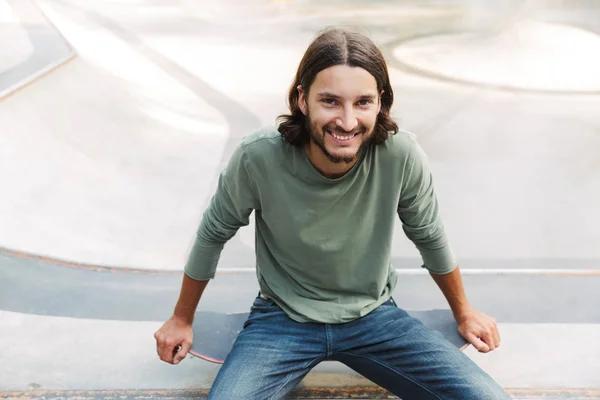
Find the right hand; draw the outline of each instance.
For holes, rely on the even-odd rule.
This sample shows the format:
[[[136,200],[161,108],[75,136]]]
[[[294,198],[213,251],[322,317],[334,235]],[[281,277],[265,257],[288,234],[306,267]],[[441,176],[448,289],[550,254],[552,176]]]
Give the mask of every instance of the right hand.
[[[173,316],[165,322],[159,330],[155,332],[154,337],[157,343],[157,352],[161,360],[171,364],[176,365],[184,359],[192,344],[193,340],[193,332],[191,324],[179,318]]]

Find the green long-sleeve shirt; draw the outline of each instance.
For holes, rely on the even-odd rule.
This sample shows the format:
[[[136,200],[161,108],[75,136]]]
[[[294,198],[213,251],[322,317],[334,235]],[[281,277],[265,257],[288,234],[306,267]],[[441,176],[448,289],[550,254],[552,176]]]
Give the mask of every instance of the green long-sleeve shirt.
[[[241,227],[248,224],[251,212],[255,210],[256,240],[256,269],[261,292],[275,301],[293,319],[300,322],[343,323],[364,316],[389,298],[397,282],[397,275],[391,264],[391,248],[395,217],[401,219],[404,232],[420,251],[424,267],[435,273],[449,273],[455,268],[456,263],[445,234],[426,156],[412,134],[401,131],[382,144],[369,146],[349,172],[340,178],[330,179],[320,174],[312,165],[303,148],[294,147],[283,140],[275,128],[268,128],[247,136],[236,149],[227,166],[220,176],[217,190],[203,216],[185,271],[192,279],[205,280],[213,278],[223,246]]]

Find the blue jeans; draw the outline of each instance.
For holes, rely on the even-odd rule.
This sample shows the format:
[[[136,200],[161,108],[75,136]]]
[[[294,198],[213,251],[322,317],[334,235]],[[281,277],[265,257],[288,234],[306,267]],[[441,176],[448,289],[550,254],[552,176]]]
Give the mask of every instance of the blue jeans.
[[[398,307],[391,299],[367,315],[357,320],[342,324],[299,323],[289,318],[282,309],[273,302],[258,296],[253,304],[250,315],[224,364],[220,370],[210,392],[209,400],[251,400],[284,399],[301,381],[312,368],[323,360],[335,360],[341,362],[370,380],[405,400],[418,399],[502,400],[511,398],[496,382],[465,355],[445,339],[442,334],[427,327]]]

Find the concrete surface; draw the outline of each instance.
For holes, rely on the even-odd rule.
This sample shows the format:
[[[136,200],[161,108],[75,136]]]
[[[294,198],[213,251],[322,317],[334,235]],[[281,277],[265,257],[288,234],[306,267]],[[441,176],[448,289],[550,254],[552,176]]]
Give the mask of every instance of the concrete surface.
[[[19,19],[8,3],[4,1],[0,3],[0,34],[0,50],[2,48],[0,62],[0,71],[5,71],[13,68],[24,61],[33,51],[33,47],[28,39],[26,30],[22,27]]]
[[[186,14],[187,8],[170,6],[162,3],[118,5],[93,1],[82,5],[60,1],[41,1],[40,5],[80,54],[78,58],[43,81],[1,102],[0,123],[9,134],[2,136],[0,175],[6,191],[0,204],[0,243],[5,247],[79,262],[140,268],[181,270],[203,210],[211,195],[218,172],[241,137],[261,125],[274,123],[275,117],[285,110],[285,92],[306,44],[324,17],[315,11],[296,25],[271,22],[279,37],[276,41],[267,26],[245,30],[244,20],[236,13],[228,21]],[[392,69],[397,101],[394,111],[403,128],[416,133],[431,160],[448,232],[461,261],[503,259],[508,269],[514,259],[546,258],[574,260],[599,258],[600,214],[600,172],[595,151],[600,145],[597,96],[542,97],[448,85]],[[392,54],[397,38],[407,36],[413,26],[402,22],[418,20],[409,6],[404,17],[401,4],[383,2],[396,10],[396,24],[369,28],[387,52]],[[399,229],[393,253],[397,257],[419,257]],[[259,2],[256,20],[276,21],[276,7],[263,11],[269,3]],[[253,226],[241,229],[238,240],[252,250]],[[352,24],[352,16],[339,19]],[[179,30],[174,24],[182,19]]]
[[[514,24],[497,35],[484,35],[476,32],[433,35],[408,41],[394,49],[394,56],[413,68],[450,79],[486,85],[517,89],[558,92],[600,93],[600,35],[578,27],[526,20]]]
[[[183,266],[203,210],[213,192],[216,176],[243,135],[273,120],[285,110],[286,92],[302,53],[316,31],[328,25],[359,25],[379,44],[387,57],[395,93],[394,115],[403,128],[414,132],[430,158],[448,232],[461,264],[468,295],[476,306],[499,320],[504,345],[487,356],[470,350],[467,354],[519,398],[600,399],[600,351],[594,338],[599,336],[600,218],[600,97],[595,92],[594,62],[561,65],[560,75],[538,74],[534,64],[526,62],[527,70],[512,70],[530,57],[543,61],[548,54],[535,50],[512,63],[494,61],[518,56],[523,49],[509,45],[506,28],[527,21],[586,34],[570,39],[593,54],[600,30],[599,6],[592,2],[509,1],[500,3],[419,1],[273,1],[169,2],[161,0],[130,2],[50,0],[0,0],[0,398],[111,398],[187,398],[204,394],[218,367],[191,358],[176,368],[161,363],[155,354],[152,332],[169,316],[177,296]],[[253,225],[242,229],[224,250],[217,279],[210,285],[199,309],[238,312],[258,291],[253,270]],[[404,238],[398,224],[393,263],[402,276],[394,298],[407,309],[445,308],[445,299],[420,267],[416,248]],[[317,391],[328,387],[361,388],[363,398],[386,396],[360,377],[337,363],[323,363],[306,378],[301,388]],[[444,32],[468,32],[482,40],[446,48],[435,61],[425,52],[408,56],[404,51],[422,36],[427,50],[447,47]],[[557,43],[545,30],[519,29],[519,44],[536,44],[538,50]],[[469,57],[483,54],[477,44],[487,43],[491,58],[475,63]],[[456,75],[464,63],[474,70],[467,76]],[[562,56],[576,49],[561,41]],[[522,84],[529,75],[538,78],[530,88]]]
[[[220,366],[190,357],[176,367],[158,361],[153,334],[160,326],[160,321],[136,322],[38,316],[1,311],[0,320],[4,328],[0,334],[1,343],[13,343],[17,345],[3,346],[2,355],[11,363],[2,365],[2,389],[6,391],[23,391],[32,386],[49,390],[67,390],[82,389],[91,390],[131,388],[133,382],[136,389],[208,389]],[[597,388],[600,360],[597,356],[600,346],[597,341],[574,339],[599,337],[600,324],[501,324],[499,326],[503,342],[500,348],[486,355],[479,354],[471,347],[465,352],[505,387],[514,388]],[[368,381],[338,362],[324,362],[315,368],[304,380],[301,387],[339,387],[374,386]],[[31,367],[34,358],[37,366]]]
[[[37,79],[73,57],[74,51],[60,33],[31,0],[0,0],[0,99]]]
[[[12,312],[61,317],[131,321],[160,321],[168,318],[177,299],[181,283],[181,273],[134,273],[114,271],[96,271],[7,255],[0,253],[0,309]],[[600,276],[565,276],[465,274],[462,279],[472,302],[502,323],[571,324],[600,324],[600,308],[593,306],[597,303]],[[259,289],[254,272],[222,272],[209,285],[198,308],[207,311],[232,312],[246,312]],[[401,275],[393,297],[401,307],[411,310],[423,310],[437,308],[447,308],[447,303],[431,278],[426,275]],[[236,251],[230,248],[225,251]]]

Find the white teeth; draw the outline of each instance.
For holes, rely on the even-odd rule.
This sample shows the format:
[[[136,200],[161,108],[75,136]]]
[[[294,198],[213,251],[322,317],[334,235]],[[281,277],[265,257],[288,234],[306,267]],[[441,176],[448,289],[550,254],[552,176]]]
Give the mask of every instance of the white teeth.
[[[344,136],[340,136],[332,133],[330,134],[335,137],[337,139],[342,141],[346,141],[352,139],[355,135]]]

